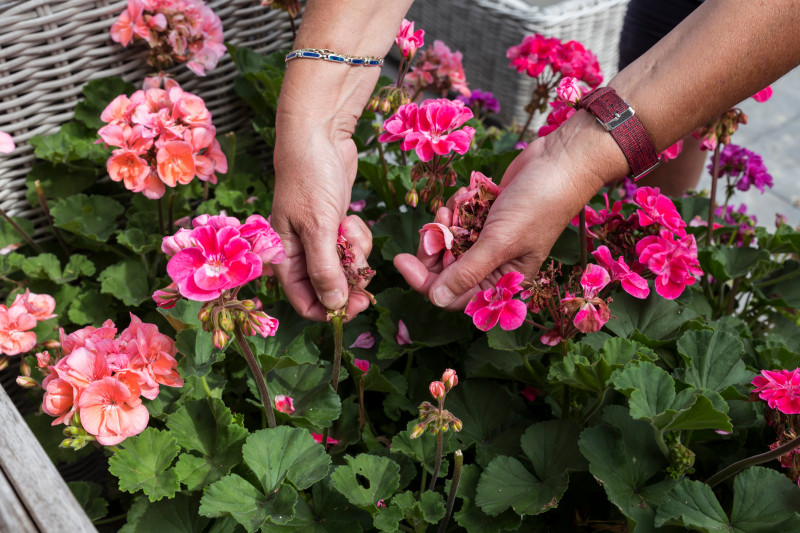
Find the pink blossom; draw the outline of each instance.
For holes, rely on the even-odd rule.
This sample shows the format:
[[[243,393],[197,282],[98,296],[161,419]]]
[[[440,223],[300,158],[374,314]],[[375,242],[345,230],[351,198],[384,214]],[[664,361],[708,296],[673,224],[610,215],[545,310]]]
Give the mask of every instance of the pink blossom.
[[[681,295],[686,285],[694,284],[698,275],[702,274],[697,257],[697,247],[694,235],[687,235],[677,240],[672,232],[663,228],[658,236],[654,235],[648,236],[640,240],[636,245],[636,252],[641,263],[647,266],[650,271],[656,275],[655,286],[657,293],[667,299],[674,299]]]
[[[663,151],[659,155],[659,159],[663,162],[677,158],[682,151],[683,147],[683,138]]]
[[[359,369],[362,373],[366,374],[368,372],[370,365],[368,361],[360,359],[354,358],[353,363],[355,367]]]
[[[132,365],[143,382],[156,390],[152,396],[144,392],[144,396],[153,400],[158,393],[158,385],[177,387],[183,386],[184,382],[176,370],[177,366],[175,342],[167,336],[159,332],[157,326],[153,324],[143,323],[136,315],[131,314],[131,323],[120,335],[120,342],[125,343],[124,351],[131,356]]]
[[[380,499],[376,504],[376,507],[381,508],[385,508],[386,506],[384,499]]]
[[[86,431],[95,436],[100,444],[107,445],[114,445],[122,442],[125,438],[139,434],[146,428],[149,420],[149,414],[144,404],[131,405],[132,398],[129,389],[118,380],[111,377],[105,377],[90,384],[82,393],[78,404],[81,423]]]
[[[322,434],[312,433],[312,437],[316,443],[321,444],[323,440]],[[335,445],[339,443],[339,441],[329,436],[328,435],[327,441],[327,445],[330,446]]]
[[[416,62],[414,66],[405,78],[405,82],[413,92],[421,92],[427,90],[432,90],[440,93],[444,96],[451,90],[458,92],[465,96],[470,96],[471,92],[467,85],[462,63],[463,55],[458,51],[454,52],[440,40],[435,40],[432,47],[428,48]]]
[[[581,278],[581,285],[583,289],[583,298],[568,294],[561,300],[563,309],[568,313],[575,313],[573,323],[580,332],[587,333],[599,331],[610,318],[610,311],[605,301],[598,297],[599,292],[611,281],[608,271],[599,265],[588,264]]]
[[[403,19],[397,35],[395,38],[395,43],[401,50],[403,57],[409,59],[413,58],[417,50],[424,45],[424,30],[421,29],[414,31],[414,22]]]
[[[563,101],[559,100],[548,104],[553,108],[546,118],[546,123],[539,129],[538,134],[539,137],[543,137],[554,131],[562,124],[568,120],[576,111],[576,109]]]
[[[552,73],[557,73],[584,81],[591,87],[597,87],[602,81],[602,76],[596,56],[577,41],[570,41],[563,43],[558,39],[545,37],[539,34],[525,36],[520,44],[510,47],[505,54],[510,61],[509,67],[515,68],[519,72],[526,72],[529,77],[537,78],[549,68]]]
[[[523,289],[521,283],[525,277],[519,272],[510,272],[500,278],[494,289],[487,289],[476,293],[465,309],[465,313],[473,318],[474,325],[483,331],[487,331],[499,323],[501,328],[505,330],[513,330],[519,328],[523,323],[527,314],[527,308],[522,300],[516,300],[512,297]]]
[[[5,154],[13,152],[15,148],[15,144],[12,137],[7,133],[0,131],[0,153],[5,153]]]
[[[442,376],[442,383],[444,383],[446,391],[448,391],[454,387],[458,384],[458,377],[455,370],[451,369],[446,369]]]
[[[419,231],[421,238],[422,247],[426,254],[431,255],[435,255],[444,250],[451,250],[454,238],[452,233],[448,227],[438,223],[429,223],[424,225]]]
[[[354,212],[362,212],[366,205],[366,201],[365,199],[361,199],[361,200],[354,201],[349,204],[349,209]]]
[[[780,370],[774,371],[764,370],[752,380],[752,384],[756,387],[753,392],[758,394],[761,399],[767,402],[769,407],[780,411],[786,414],[800,414],[800,368],[791,371],[787,370]]]
[[[264,337],[273,336],[276,334],[279,324],[279,320],[262,311],[250,311],[247,315],[247,321],[245,327],[245,334],[249,335],[258,334]]]
[[[37,320],[32,314],[30,314],[24,305],[13,305],[9,308],[4,305],[0,305],[0,355],[15,355],[30,351],[36,344],[36,334],[31,330],[36,326]]]
[[[373,347],[375,343],[375,340],[371,332],[367,331],[362,333],[358,335],[357,339],[348,348],[356,348],[369,349]]]
[[[625,262],[624,258],[621,255],[618,260],[614,261],[609,249],[604,245],[597,248],[592,254],[599,264],[610,272],[611,277],[611,281],[620,281],[623,289],[629,294],[637,298],[644,299],[649,295],[649,287],[647,281],[638,274],[632,271]]]
[[[409,331],[402,319],[398,321],[398,332],[396,336],[396,341],[398,345],[403,345],[414,344],[410,337]]]
[[[537,398],[540,393],[539,389],[531,386],[528,386],[519,391],[519,394],[523,396],[527,401],[532,402]]]
[[[283,413],[291,415],[295,410],[293,403],[293,398],[289,396],[283,395],[276,395],[274,401],[275,405],[275,409]]]
[[[240,235],[250,243],[252,250],[261,260],[263,265],[272,264],[279,264],[285,259],[286,255],[280,237],[277,233],[271,226],[268,220],[260,215],[255,214],[248,217],[245,222],[239,229]]]
[[[560,328],[556,327],[544,334],[540,339],[540,343],[550,346],[557,346],[562,342],[562,338],[560,334]]]
[[[758,102],[761,103],[765,102],[771,98],[773,93],[771,86],[768,86],[753,95],[752,98]]]
[[[112,372],[109,366],[104,353],[95,350],[91,350],[84,347],[80,347],[71,352],[70,354],[58,361],[54,368],[58,378],[65,380],[79,391],[83,391],[89,384],[102,378],[111,376]]]
[[[161,249],[168,257],[172,257],[176,253],[186,248],[194,246],[191,236],[191,230],[181,228],[173,235],[164,237],[162,240],[162,244]]]
[[[556,89],[556,93],[559,100],[565,103],[571,104],[575,104],[583,97],[583,91],[575,78],[567,76],[561,79],[557,88]]]
[[[639,187],[636,191],[634,197],[635,201],[641,209],[637,211],[639,222],[641,226],[647,226],[656,223],[676,234],[677,236],[682,237],[686,235],[686,224],[681,217],[671,199],[661,194],[659,188]]]
[[[445,397],[446,389],[445,384],[440,381],[432,381],[429,386],[429,391],[431,395],[434,399],[440,400]]]
[[[44,321],[58,316],[53,313],[57,304],[52,296],[45,294],[35,294],[26,289],[25,293],[16,296],[12,306],[19,305],[23,306],[29,314],[33,315],[37,321]]]

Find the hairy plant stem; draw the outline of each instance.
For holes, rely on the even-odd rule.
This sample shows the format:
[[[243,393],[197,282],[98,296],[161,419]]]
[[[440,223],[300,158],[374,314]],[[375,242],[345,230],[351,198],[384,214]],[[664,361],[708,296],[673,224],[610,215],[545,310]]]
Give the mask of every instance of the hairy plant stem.
[[[581,425],[585,424],[601,409],[605,402],[608,391],[607,388],[602,394],[598,395],[597,399],[590,409],[581,419],[579,423]]]
[[[212,392],[207,381],[205,376],[201,377],[201,382],[205,393],[208,398],[212,398],[213,396]]]
[[[49,208],[40,180],[35,180],[34,184],[40,204],[45,214],[45,217],[54,235],[67,256],[71,255],[70,249],[62,238],[61,234],[55,226],[54,221]]]
[[[561,412],[561,418],[565,419],[569,417],[569,413],[570,393],[568,385],[564,384],[562,389]],[[562,340],[560,344],[561,353],[563,358],[566,358],[568,349],[567,342],[566,340]]]
[[[43,249],[37,245],[29,235],[7,214],[4,210],[0,209],[0,216],[8,222],[20,235],[37,253],[43,253]]]
[[[717,183],[719,176],[719,161],[722,144],[718,142],[714,152],[712,171],[712,180],[710,194],[710,202],[707,220],[707,224],[706,245],[709,246],[712,244],[713,230],[714,217],[716,198]]]
[[[454,465],[453,476],[451,481],[451,485],[446,506],[446,513],[438,528],[438,533],[445,533],[452,513],[458,488],[460,480],[463,463],[463,455],[461,450],[456,450],[454,454]]]
[[[334,330],[334,350],[333,365],[331,381],[331,385],[335,393],[338,393],[338,386],[341,363],[342,351],[343,325],[342,316],[333,316],[331,320]],[[328,433],[329,428],[325,428],[323,431],[322,440],[323,447],[327,450]]]
[[[580,260],[581,268],[585,270],[587,265],[587,257],[588,255],[586,233],[586,208],[584,206],[579,213],[579,238]]]
[[[800,447],[800,437],[797,437],[774,449],[768,452],[752,456],[732,464],[710,477],[705,483],[712,488],[745,468],[766,462],[777,458],[799,447]]]
[[[441,466],[442,461],[443,443],[443,432],[440,427],[437,436],[437,445],[436,460],[434,470],[432,474],[432,478],[430,483],[429,490],[433,490],[435,486]],[[439,419],[441,420],[444,402],[444,398],[439,400]]]
[[[248,365],[255,379],[261,398],[268,424],[270,428],[276,427],[276,422],[272,406],[272,402],[269,394],[263,374],[253,354],[238,323],[234,328],[234,334],[237,342],[244,355]]]

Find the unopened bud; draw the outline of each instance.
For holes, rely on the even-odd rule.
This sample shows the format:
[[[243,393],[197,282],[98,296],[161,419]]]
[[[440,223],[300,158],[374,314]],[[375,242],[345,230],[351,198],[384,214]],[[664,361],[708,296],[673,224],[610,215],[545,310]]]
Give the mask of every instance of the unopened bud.
[[[416,208],[418,204],[419,198],[418,194],[416,189],[412,189],[407,192],[405,199],[405,203],[411,207]]]
[[[6,356],[0,356],[0,371],[1,371],[8,367],[8,357]]]
[[[45,351],[36,353],[36,356],[38,367],[42,369],[46,369],[50,365],[52,361],[52,357],[50,355],[48,351]]]
[[[453,419],[450,424],[452,429],[456,432],[460,432],[462,430],[463,426],[461,420],[457,418],[453,418]]]
[[[368,111],[375,112],[378,110],[380,104],[380,100],[378,96],[373,96],[369,101],[366,107]]]
[[[435,213],[444,205],[441,197],[438,196],[432,200],[430,206],[431,204],[431,212]]]
[[[29,364],[24,360],[20,360],[20,371],[22,375],[26,377],[30,377],[31,373],[31,368]]]
[[[50,349],[55,349],[60,348],[61,344],[59,341],[55,340],[48,340],[43,343],[45,348]]]
[[[59,445],[60,448],[70,448],[72,447],[73,439],[64,439]]]
[[[388,114],[392,109],[392,104],[390,100],[388,99],[382,99],[380,103],[380,109],[383,113]]]
[[[445,175],[444,180],[445,186],[450,187],[454,186],[456,184],[457,176],[456,172],[450,167]]]
[[[422,423],[418,423],[414,428],[414,429],[410,435],[410,438],[413,439],[419,438],[422,434],[424,434],[426,428],[426,424]]]
[[[435,381],[430,383],[429,388],[430,393],[434,399],[440,400],[444,398],[446,391],[445,385],[440,381]]]
[[[248,311],[252,311],[257,309],[257,305],[256,304],[253,300],[242,300],[241,303]]]
[[[233,331],[235,325],[231,314],[229,310],[223,309],[219,314],[219,325],[224,331],[229,333]]]
[[[207,322],[209,319],[211,315],[211,311],[209,307],[203,307],[198,314],[198,319],[203,323]]]
[[[446,369],[442,376],[442,382],[444,383],[446,391],[449,391],[458,384],[458,378],[455,370],[451,369]]]
[[[24,376],[19,376],[16,378],[16,382],[20,387],[27,388],[34,388],[38,386],[38,384],[33,378]]]
[[[228,335],[224,331],[220,329],[215,329],[213,335],[213,343],[216,348],[220,350],[224,349],[229,339]]]

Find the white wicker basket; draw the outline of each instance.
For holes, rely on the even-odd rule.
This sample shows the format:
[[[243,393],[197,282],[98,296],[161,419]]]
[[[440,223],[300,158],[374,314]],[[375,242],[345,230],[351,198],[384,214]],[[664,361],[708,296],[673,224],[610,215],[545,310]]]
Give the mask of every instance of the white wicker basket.
[[[505,53],[510,46],[519,44],[524,36],[538,33],[563,40],[577,40],[597,55],[606,81],[617,72],[619,36],[628,0],[419,0],[412,5],[407,18],[416,21],[416,27],[424,29],[426,46],[439,38],[452,49],[462,51],[466,78],[471,89],[491,90],[501,105],[500,119],[508,124],[512,119],[524,124],[527,115],[523,109],[531,98],[532,80],[510,68]]]
[[[146,65],[146,51],[141,43],[124,48],[110,39],[109,28],[126,6],[126,0],[30,0],[14,1],[0,0],[0,130],[11,134],[18,146],[12,154],[0,156],[0,207],[11,215],[33,218],[38,210],[31,207],[25,199],[25,177],[34,159],[33,148],[25,142],[36,134],[52,134],[71,118],[82,87],[87,80],[117,75],[137,85],[153,70]],[[264,8],[257,0],[206,0],[222,20],[226,43],[250,48],[262,53],[290,48],[292,43],[291,27],[286,12]],[[170,70],[184,88],[204,98],[219,131],[229,131],[249,120],[247,108],[233,96],[234,65],[227,53],[206,78],[198,77],[182,64]]]

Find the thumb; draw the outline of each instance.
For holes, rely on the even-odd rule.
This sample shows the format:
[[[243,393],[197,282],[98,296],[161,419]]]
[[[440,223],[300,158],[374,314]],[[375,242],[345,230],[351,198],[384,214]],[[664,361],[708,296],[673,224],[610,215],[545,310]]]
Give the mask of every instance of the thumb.
[[[452,303],[461,296],[478,286],[485,279],[499,266],[505,263],[508,259],[508,249],[500,245],[499,241],[488,238],[478,239],[478,241],[454,263],[445,268],[432,284],[429,294],[430,299],[436,306],[445,307]]]
[[[307,270],[310,280],[318,299],[325,308],[331,310],[339,309],[347,305],[348,285],[341,264],[337,249],[338,225],[319,227],[315,230],[300,236],[304,244]]]

